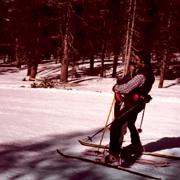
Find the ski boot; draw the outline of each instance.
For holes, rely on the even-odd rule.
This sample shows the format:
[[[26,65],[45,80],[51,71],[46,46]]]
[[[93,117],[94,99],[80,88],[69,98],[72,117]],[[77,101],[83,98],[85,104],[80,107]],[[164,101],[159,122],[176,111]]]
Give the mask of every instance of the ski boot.
[[[123,148],[123,153],[126,154],[143,155],[142,154],[144,150],[143,146],[141,145],[131,144]]]
[[[128,167],[135,163],[137,159],[139,159],[141,156],[144,150],[143,147],[144,146],[131,144],[127,146],[122,149],[122,152],[120,158],[121,156],[122,162],[122,166],[124,167]]]
[[[112,154],[108,154],[110,155],[105,156],[105,163],[114,164],[115,162],[118,166],[119,164],[120,159],[119,155]]]

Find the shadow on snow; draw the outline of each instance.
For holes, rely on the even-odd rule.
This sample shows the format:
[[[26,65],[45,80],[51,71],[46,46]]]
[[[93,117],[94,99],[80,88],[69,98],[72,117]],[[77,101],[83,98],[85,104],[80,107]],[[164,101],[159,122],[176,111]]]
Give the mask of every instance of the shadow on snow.
[[[20,179],[30,179],[34,180],[49,179],[57,180],[62,179],[72,180],[77,179],[90,180],[97,179],[101,180],[107,179],[111,179],[112,173],[113,171],[113,176],[118,174],[118,179],[123,179],[135,177],[137,180],[137,176],[132,175],[125,172],[115,170],[111,170],[111,174],[107,169],[107,168],[102,171],[103,167],[94,165],[89,163],[81,162],[76,160],[66,159],[60,156],[56,153],[56,149],[59,148],[65,152],[75,152],[76,145],[80,146],[77,141],[78,140],[92,132],[84,133],[79,132],[66,135],[52,135],[38,142],[27,141],[23,142],[17,142],[5,144],[0,144],[0,158],[1,156],[0,165],[0,177],[11,180]],[[167,137],[154,142],[146,144],[145,147],[148,151],[155,151],[170,148],[180,147],[180,137],[169,138]]]
[[[150,152],[163,150],[166,149],[176,148],[180,148],[180,137],[165,137],[163,138],[158,140],[154,142],[151,142],[145,145],[144,146],[146,150],[146,151]]]
[[[60,180],[76,180],[74,179],[84,180],[95,179],[104,180],[107,175],[108,174],[104,175],[101,171],[102,167],[97,165],[97,166],[92,164],[64,158],[57,154],[56,149],[59,148],[65,152],[70,151],[71,153],[76,151],[74,149],[76,145],[80,146],[77,140],[88,134],[78,133],[74,133],[66,135],[54,135],[46,137],[45,140],[37,141],[32,142],[28,140],[23,142],[16,142],[5,144],[0,144],[0,177],[3,179],[14,180],[18,179],[19,180],[31,179],[32,180],[43,180],[47,179]],[[119,173],[118,171],[114,173]],[[128,173],[123,173],[126,175]]]

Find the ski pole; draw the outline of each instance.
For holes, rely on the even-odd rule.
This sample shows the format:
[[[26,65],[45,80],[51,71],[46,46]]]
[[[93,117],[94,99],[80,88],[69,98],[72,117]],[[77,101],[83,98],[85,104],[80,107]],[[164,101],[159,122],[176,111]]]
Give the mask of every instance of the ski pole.
[[[101,145],[105,132],[107,128],[107,126],[109,119],[110,115],[112,111],[113,106],[115,102],[115,97],[114,97],[111,105],[110,110],[108,114],[108,115],[105,125],[103,132],[101,137],[99,145],[100,144]]]
[[[99,130],[94,134],[92,136],[88,136],[88,140],[92,141],[93,136],[94,137],[101,132],[106,128],[110,126],[113,122],[110,123],[105,126],[107,127],[104,127]],[[125,112],[118,117],[118,119],[122,118],[124,116],[135,108],[138,104],[135,105]]]
[[[104,127],[98,131],[93,135],[92,136],[88,136],[88,138],[91,142],[93,137],[94,137],[102,131],[107,127],[109,126],[107,126],[110,116],[110,115],[112,111],[112,110],[115,100],[114,96],[109,110],[108,115],[106,120],[105,127]]]
[[[141,129],[144,117],[146,104],[145,105],[142,116],[140,126],[138,130],[139,133],[143,132],[142,131],[142,127]]]

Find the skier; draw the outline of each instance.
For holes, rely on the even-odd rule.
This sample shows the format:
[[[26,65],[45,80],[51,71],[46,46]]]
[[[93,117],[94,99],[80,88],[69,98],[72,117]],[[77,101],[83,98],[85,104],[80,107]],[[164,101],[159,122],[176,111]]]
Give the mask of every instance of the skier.
[[[148,94],[151,89],[155,79],[150,62],[151,58],[149,52],[141,51],[134,54],[135,60],[135,66],[137,69],[136,73],[132,79],[127,82],[123,84],[114,84],[113,91],[117,94],[123,94],[124,98],[124,107],[120,111],[116,111],[115,118],[111,125],[110,129],[110,133],[109,154],[105,158],[106,163],[110,163],[118,160],[119,156],[125,151],[130,150],[136,153],[143,153],[143,147],[140,140],[139,134],[135,126],[136,121],[138,113],[142,111],[145,107],[145,104],[149,102],[152,97]],[[122,144],[125,132],[124,130],[126,125],[130,131],[131,139],[131,144],[128,146],[122,149]]]

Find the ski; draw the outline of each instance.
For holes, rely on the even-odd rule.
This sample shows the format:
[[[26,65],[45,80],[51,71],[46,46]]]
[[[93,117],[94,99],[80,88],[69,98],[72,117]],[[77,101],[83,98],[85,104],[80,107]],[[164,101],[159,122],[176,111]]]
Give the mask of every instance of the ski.
[[[180,160],[180,157],[172,155],[164,154],[153,152],[143,152],[144,155],[148,155],[158,157],[165,158],[169,159]]]
[[[78,140],[78,141],[81,145],[95,148],[105,149],[109,149],[108,145],[97,144],[93,143],[89,143],[82,140]]]
[[[157,177],[151,176],[146,174],[131,170],[127,168],[122,167],[120,166],[107,163],[106,163],[99,161],[94,160],[82,157],[77,155],[78,156],[74,155],[71,155],[63,153],[61,150],[57,149],[57,153],[63,157],[71,159],[74,159],[86,162],[95,164],[104,166],[106,167],[115,169],[127,172],[133,174],[143,177],[154,179],[162,179]]]
[[[153,160],[140,157],[143,155],[135,156],[137,155],[132,155],[128,156],[124,156],[124,158],[119,157],[123,167],[129,167],[134,164],[136,163],[140,164],[153,166],[158,167],[165,167],[169,166],[169,163],[166,161]],[[108,153],[108,150],[104,152],[103,150],[103,152],[98,150],[99,151],[94,151],[93,149],[89,149],[87,150],[82,154],[85,156],[91,156],[101,159],[105,156],[105,152]]]
[[[143,152],[143,155],[148,155],[158,157],[172,159],[176,160],[180,160],[180,157],[171,155],[158,153],[154,152]],[[94,148],[105,149],[109,149],[109,146],[107,145],[98,144],[86,142],[82,140],[78,140],[81,145]]]

